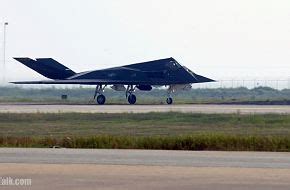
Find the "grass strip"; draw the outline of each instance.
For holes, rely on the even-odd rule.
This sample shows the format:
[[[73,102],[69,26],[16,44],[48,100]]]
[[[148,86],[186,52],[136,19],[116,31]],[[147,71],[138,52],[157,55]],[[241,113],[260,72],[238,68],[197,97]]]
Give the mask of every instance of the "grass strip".
[[[45,137],[0,137],[0,147],[23,147],[46,148],[57,146],[65,148],[87,148],[110,149],[151,149],[174,150],[180,150],[203,151],[207,150],[224,151],[259,151],[290,152],[290,137],[274,136],[252,136],[234,135],[212,134],[200,134],[198,135],[163,136],[138,137],[126,136],[121,136],[101,135],[86,137],[65,137],[61,138]]]

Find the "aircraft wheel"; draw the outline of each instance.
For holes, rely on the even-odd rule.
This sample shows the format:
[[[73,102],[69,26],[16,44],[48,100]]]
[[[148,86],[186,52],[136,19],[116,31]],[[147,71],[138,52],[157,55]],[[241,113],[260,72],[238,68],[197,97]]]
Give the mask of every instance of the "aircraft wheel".
[[[136,102],[136,96],[134,94],[130,94],[128,97],[128,102],[131,104],[135,104]]]
[[[169,104],[169,105],[173,103],[173,99],[170,97],[169,96],[166,100],[167,104]]]
[[[97,96],[97,102],[100,106],[101,105],[105,104],[106,99],[104,95],[100,94],[102,95]]]

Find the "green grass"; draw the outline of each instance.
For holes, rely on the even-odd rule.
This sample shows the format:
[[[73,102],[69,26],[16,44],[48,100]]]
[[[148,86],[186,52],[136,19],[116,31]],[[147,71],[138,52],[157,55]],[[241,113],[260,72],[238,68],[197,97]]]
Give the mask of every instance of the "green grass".
[[[0,137],[0,147],[49,147],[58,146],[68,148],[95,148],[118,149],[152,149],[175,150],[204,150],[227,151],[279,151],[290,152],[290,137],[252,136],[222,135],[218,134],[204,134],[202,135],[192,135],[170,136],[161,137],[161,136],[142,137],[122,136],[110,136],[106,135],[86,137],[72,137],[56,138],[48,137],[44,138],[26,137]]]
[[[203,114],[181,113],[168,112],[170,113],[157,113],[135,114],[126,113],[122,114],[78,113],[38,113],[32,114],[0,113],[0,146],[9,147],[46,147],[57,146],[75,148],[125,148],[148,149],[198,150],[247,150],[270,151],[290,151],[290,115],[276,115],[272,114],[260,115],[218,114]]]
[[[269,135],[282,136],[290,136],[290,115],[257,115],[219,114],[202,114],[180,113],[169,112],[168,113],[124,114],[112,114],[68,113],[42,113],[30,114],[0,113],[0,136],[15,136],[19,137],[32,136],[41,137],[50,136],[54,137],[73,136],[107,135],[130,136],[150,136],[154,135],[163,136],[183,135],[194,134],[212,133],[242,135],[260,135],[265,136]]]

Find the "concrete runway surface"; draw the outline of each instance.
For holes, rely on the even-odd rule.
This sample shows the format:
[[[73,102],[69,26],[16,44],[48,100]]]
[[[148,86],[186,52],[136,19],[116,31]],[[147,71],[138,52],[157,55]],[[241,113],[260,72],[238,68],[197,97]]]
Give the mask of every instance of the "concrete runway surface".
[[[32,186],[27,189],[109,189],[141,189],[164,189],[168,190],[179,189],[222,189],[220,190],[235,189],[239,190],[248,189],[266,190],[269,189],[289,189],[290,185],[290,153],[241,152],[205,152],[145,150],[115,150],[69,149],[24,149],[0,148],[0,177],[25,178],[32,178]],[[22,187],[10,186],[0,186],[1,189],[22,189]]]
[[[34,113],[38,112],[45,113],[71,112],[94,113],[125,113],[123,112],[132,113],[137,113],[160,112],[167,112],[171,111],[176,112],[199,113],[221,113],[219,114],[228,113],[255,114],[273,113],[278,114],[290,114],[290,106],[285,105],[220,105],[202,104],[180,105],[56,105],[34,104],[0,104],[0,113],[6,112],[15,113]]]

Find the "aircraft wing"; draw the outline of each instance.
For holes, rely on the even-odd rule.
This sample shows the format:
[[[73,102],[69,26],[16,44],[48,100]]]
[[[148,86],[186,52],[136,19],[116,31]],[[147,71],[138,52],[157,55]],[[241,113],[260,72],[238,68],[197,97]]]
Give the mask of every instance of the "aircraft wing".
[[[131,85],[144,84],[142,83],[146,84],[149,82],[136,82],[132,81],[116,80],[88,80],[83,79],[79,80],[51,80],[33,81],[22,81],[12,82],[10,83],[17,84],[72,84],[89,85],[96,85],[101,84],[105,85],[120,84]]]
[[[109,79],[111,80],[97,79],[98,80],[90,79],[67,79],[63,80],[51,80],[31,81],[23,81],[11,82],[9,83],[16,84],[71,84],[90,85],[112,85],[116,84],[129,85],[169,85],[173,83],[167,83],[163,81],[156,81],[152,82],[144,81],[121,80],[115,80]],[[197,80],[196,81],[192,81],[192,83],[196,83],[213,82],[214,80],[198,75],[196,75]],[[183,84],[185,83],[181,83],[179,84]],[[175,83],[178,84],[180,83]]]
[[[146,62],[99,70],[88,71],[86,72],[76,73],[70,69],[51,58],[39,58],[33,59],[25,57],[13,58],[42,75],[50,79],[51,80],[33,81],[29,81],[11,82],[14,84],[69,84],[92,85],[113,85],[117,84],[128,85],[162,85],[183,84],[187,84],[209,82],[213,82],[213,80],[194,73],[187,68],[180,65],[174,58],[169,58]]]

